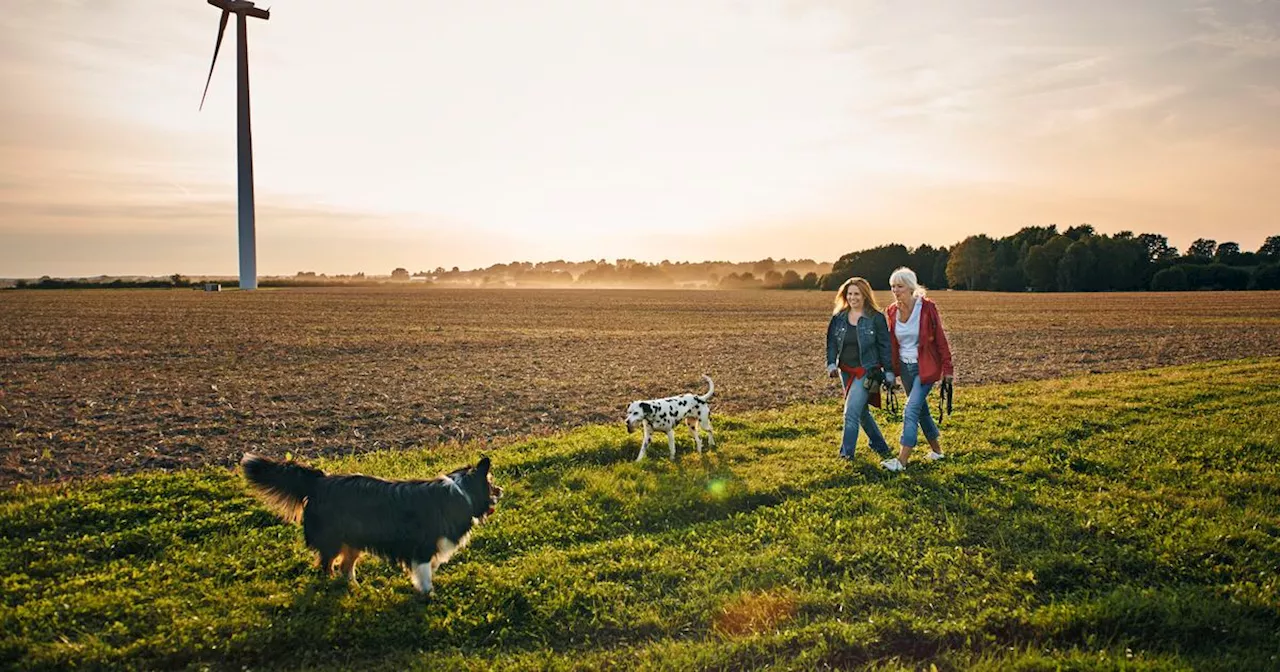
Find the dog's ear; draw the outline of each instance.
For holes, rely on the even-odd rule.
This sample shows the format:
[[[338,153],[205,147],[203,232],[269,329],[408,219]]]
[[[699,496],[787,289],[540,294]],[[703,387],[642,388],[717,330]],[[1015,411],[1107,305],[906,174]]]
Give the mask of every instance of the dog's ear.
[[[641,410],[644,415],[648,415],[652,413],[653,409],[652,405],[646,402],[641,402],[639,406]]]
[[[487,456],[483,456],[475,467],[476,471],[482,475],[487,474],[490,468],[491,464],[490,458]]]

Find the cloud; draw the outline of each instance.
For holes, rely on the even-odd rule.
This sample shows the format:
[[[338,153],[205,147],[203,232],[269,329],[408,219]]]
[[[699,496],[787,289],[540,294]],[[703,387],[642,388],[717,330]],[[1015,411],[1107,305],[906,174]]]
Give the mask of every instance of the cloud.
[[[1018,0],[957,0],[910,8],[873,0],[735,0],[729,3],[489,2],[484,6],[387,0],[378,12],[352,15],[332,0],[283,5],[252,29],[255,173],[263,251],[286,271],[322,267],[296,255],[305,252],[343,269],[342,254],[411,267],[407,249],[423,250],[422,265],[484,264],[524,257],[675,256],[669,238],[691,257],[775,255],[822,257],[825,238],[852,222],[880,222],[862,236],[917,235],[936,244],[959,230],[1042,222],[1057,212],[1104,212],[1134,219],[1140,207],[1169,218],[1275,221],[1270,189],[1250,180],[1275,165],[1263,150],[1280,145],[1274,58],[1280,3],[1153,0],[1028,3]],[[234,272],[235,128],[233,34],[228,35],[204,111],[197,112],[218,15],[206,3],[172,5],[141,0],[16,0],[0,20],[0,228],[7,234],[0,265],[83,248],[82,262],[108,252],[141,265],[200,264],[203,240],[223,272]],[[795,236],[794,221],[807,221],[811,235]],[[924,204],[930,198],[963,216]]]
[[[1280,6],[1275,3],[1253,2],[1246,5],[1228,5],[1236,11],[1230,12],[1220,5],[1209,5],[1197,7],[1191,11],[1203,29],[1191,38],[1193,42],[1220,50],[1232,56],[1245,60],[1266,59],[1280,59]],[[1230,14],[1243,15],[1238,18]]]
[[[1103,82],[1066,91],[1058,90],[1069,96],[1069,100],[1060,99],[1058,105],[1042,114],[1032,134],[1055,134],[1070,133],[1079,126],[1100,123],[1115,116],[1142,112],[1170,101],[1187,92],[1184,86],[1173,85],[1153,88],[1138,88],[1126,82]]]

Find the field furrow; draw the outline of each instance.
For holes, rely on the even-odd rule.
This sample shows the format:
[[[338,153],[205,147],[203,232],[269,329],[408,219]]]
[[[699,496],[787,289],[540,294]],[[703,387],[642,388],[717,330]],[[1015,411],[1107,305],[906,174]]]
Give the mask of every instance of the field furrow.
[[[0,485],[203,465],[230,466],[245,449],[312,458],[465,442],[504,444],[520,437],[543,436],[582,424],[621,422],[623,408],[632,399],[703,390],[702,372],[717,380],[716,408],[729,414],[834,398],[837,387],[823,374],[823,337],[831,300],[830,293],[785,291],[457,290],[414,288],[328,288],[209,294],[184,290],[0,291]],[[959,398],[971,386],[1280,353],[1280,292],[1096,294],[1003,294],[935,292],[954,348]]]

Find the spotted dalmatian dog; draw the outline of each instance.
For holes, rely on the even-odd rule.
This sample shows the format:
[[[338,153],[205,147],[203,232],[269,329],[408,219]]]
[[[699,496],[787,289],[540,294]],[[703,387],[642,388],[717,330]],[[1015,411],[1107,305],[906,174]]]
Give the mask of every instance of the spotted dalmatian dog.
[[[673,461],[676,455],[674,429],[681,420],[685,421],[692,430],[697,450],[701,455],[702,447],[699,426],[707,432],[708,445],[713,448],[715,444],[710,417],[709,401],[714,392],[714,381],[705,373],[703,377],[710,387],[704,395],[685,394],[658,399],[632,401],[627,408],[626,423],[628,434],[638,426],[643,426],[644,435],[637,462],[644,459],[654,430],[666,432],[670,450],[670,457]]]

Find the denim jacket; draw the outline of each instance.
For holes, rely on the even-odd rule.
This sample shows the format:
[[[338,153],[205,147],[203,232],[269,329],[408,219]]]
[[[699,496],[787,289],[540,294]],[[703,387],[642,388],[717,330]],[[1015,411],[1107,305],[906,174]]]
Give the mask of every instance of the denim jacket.
[[[864,314],[865,319],[859,320],[856,329],[848,321],[848,311],[844,310],[832,316],[827,329],[826,350],[826,362],[829,369],[835,367],[845,339],[849,331],[856,331],[862,366],[869,369],[880,367],[888,369],[890,362],[890,337],[887,321],[883,313],[874,310]]]

